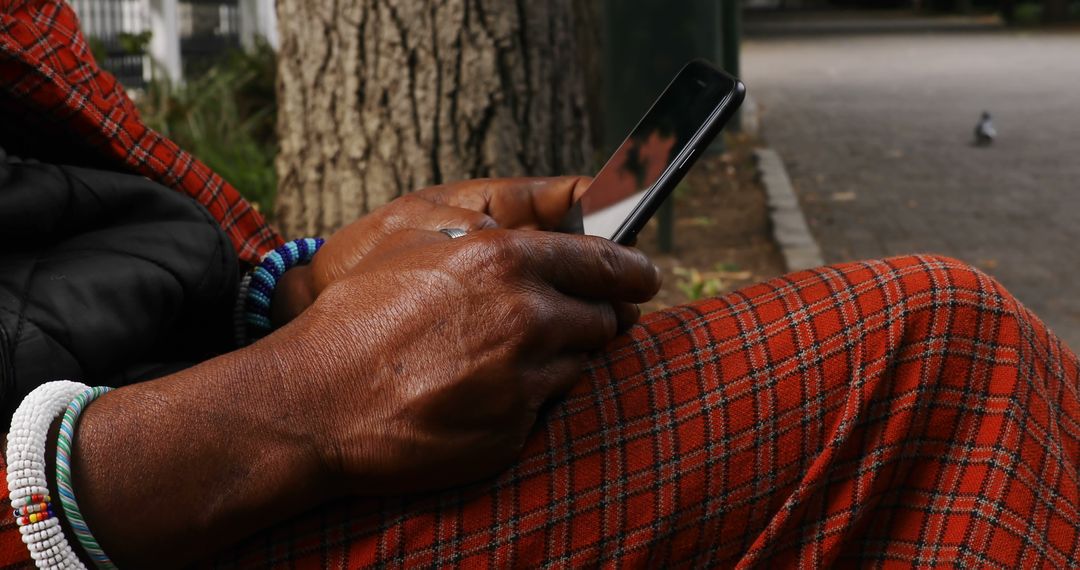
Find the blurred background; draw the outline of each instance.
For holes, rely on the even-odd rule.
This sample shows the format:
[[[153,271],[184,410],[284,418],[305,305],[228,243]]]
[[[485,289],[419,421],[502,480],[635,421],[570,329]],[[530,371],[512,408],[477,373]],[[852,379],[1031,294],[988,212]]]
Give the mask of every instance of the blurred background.
[[[692,172],[647,231],[641,243],[671,274],[653,309],[724,292],[792,270],[790,230],[808,229],[806,250],[828,263],[921,252],[953,255],[997,277],[1075,349],[1080,340],[1080,1],[1064,0],[554,0],[542,3],[469,0],[337,3],[331,0],[72,0],[97,59],[126,85],[147,121],[215,168],[288,234],[324,233],[404,192],[466,177],[594,172],[686,60],[707,57],[746,81],[750,95],[737,121]],[[785,206],[769,186],[778,174],[798,198]]]

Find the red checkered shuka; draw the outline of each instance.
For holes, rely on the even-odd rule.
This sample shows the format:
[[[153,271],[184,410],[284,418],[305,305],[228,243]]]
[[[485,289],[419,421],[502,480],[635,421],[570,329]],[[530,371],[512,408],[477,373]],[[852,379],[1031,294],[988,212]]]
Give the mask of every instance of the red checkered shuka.
[[[655,313],[592,359],[574,390],[543,417],[515,465],[492,481],[422,497],[377,499],[332,505],[260,535],[218,559],[220,567],[267,565],[304,568],[455,566],[466,567],[774,567],[860,564],[868,566],[1067,567],[1080,561],[1080,367],[1076,356],[995,281],[963,263],[938,257],[903,257],[882,261],[844,264],[786,276],[718,298]]]
[[[908,257],[840,265],[779,278],[723,297],[651,315],[591,361],[575,389],[543,416],[516,465],[491,481],[426,496],[359,500],[330,505],[260,534],[212,562],[221,567],[275,566],[317,568],[448,566],[475,567],[593,566],[670,567],[826,565],[851,562],[869,566],[1068,567],[1080,560],[1080,415],[1078,358],[996,282],[962,263],[936,257]],[[57,0],[0,0],[0,103],[4,109],[49,118],[51,126],[132,170],[197,198],[221,222],[243,259],[250,263],[280,240],[232,187],[174,144],[145,127],[114,78],[96,69],[71,9]],[[27,565],[30,561],[13,522],[5,488],[0,523],[0,564]]]
[[[0,0],[0,107],[5,113],[34,121],[45,120],[41,126],[54,134],[57,141],[84,146],[115,165],[191,195],[217,219],[235,247],[241,260],[254,265],[265,252],[281,244],[281,239],[267,224],[261,215],[228,183],[174,143],[144,125],[131,101],[115,79],[96,65],[73,10],[61,0]]]
[[[344,568],[441,566],[472,568],[592,567],[669,568],[690,567],[945,566],[974,568],[1075,567],[1080,559],[1080,365],[1078,358],[994,280],[961,262],[939,257],[913,256],[844,264],[789,275],[717,298],[652,314],[590,361],[576,387],[543,415],[516,464],[493,480],[429,495],[355,500],[329,505],[264,532],[218,557],[211,565],[222,567]],[[20,545],[7,508],[0,545]]]

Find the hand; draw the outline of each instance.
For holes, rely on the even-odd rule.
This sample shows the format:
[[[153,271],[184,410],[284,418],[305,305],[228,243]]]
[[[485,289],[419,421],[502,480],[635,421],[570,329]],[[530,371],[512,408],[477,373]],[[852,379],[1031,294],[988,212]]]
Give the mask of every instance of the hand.
[[[261,341],[160,379],[125,386],[98,399],[81,417],[75,453],[76,490],[83,513],[102,546],[121,567],[166,567],[184,565],[255,531],[343,495],[407,492],[448,486],[494,474],[516,456],[542,405],[578,379],[581,354],[602,346],[637,316],[628,303],[648,300],[659,286],[656,270],[643,254],[599,238],[539,232],[484,230],[453,241],[437,232],[409,231],[390,234],[348,274],[331,284],[307,312]]]
[[[273,302],[273,321],[279,326],[290,321],[307,308],[330,283],[347,274],[375,247],[395,232],[409,229],[433,231],[448,228],[460,228],[470,231],[498,227],[509,229],[553,229],[591,180],[584,177],[557,177],[550,178],[479,179],[431,187],[399,198],[338,231],[330,237],[310,265],[298,267],[287,272],[278,287]]]
[[[497,472],[517,456],[542,404],[568,388],[579,376],[582,356],[614,339],[621,324],[633,322],[638,317],[631,303],[646,301],[656,293],[660,283],[656,267],[641,253],[600,238],[539,232],[484,230],[453,241],[438,233],[417,231],[396,234],[364,258],[351,273],[330,285],[306,313],[265,340],[270,344],[287,343],[311,358],[296,362],[285,360],[280,367],[294,383],[280,391],[279,407],[299,406],[312,411],[312,434],[335,487],[362,494],[417,491],[470,481]]]

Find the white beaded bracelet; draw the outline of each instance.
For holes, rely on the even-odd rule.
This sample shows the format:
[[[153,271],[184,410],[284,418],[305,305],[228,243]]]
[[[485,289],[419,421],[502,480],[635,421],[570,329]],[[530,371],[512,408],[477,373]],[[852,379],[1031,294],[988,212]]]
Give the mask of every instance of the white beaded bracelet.
[[[65,538],[53,510],[45,469],[46,440],[52,424],[74,398],[89,388],[83,384],[66,380],[42,384],[25,398],[14,413],[8,435],[7,462],[11,469],[7,475],[9,494],[23,541],[27,546],[37,567],[43,569],[73,568],[87,570]]]

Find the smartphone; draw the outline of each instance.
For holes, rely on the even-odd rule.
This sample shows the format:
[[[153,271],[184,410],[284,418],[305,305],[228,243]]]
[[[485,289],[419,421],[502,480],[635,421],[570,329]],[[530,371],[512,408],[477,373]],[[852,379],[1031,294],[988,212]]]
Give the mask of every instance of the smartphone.
[[[625,245],[633,243],[638,233],[739,107],[745,95],[745,85],[704,60],[694,60],[683,67],[599,172],[585,192],[571,208],[558,229],[564,232],[600,236]]]

